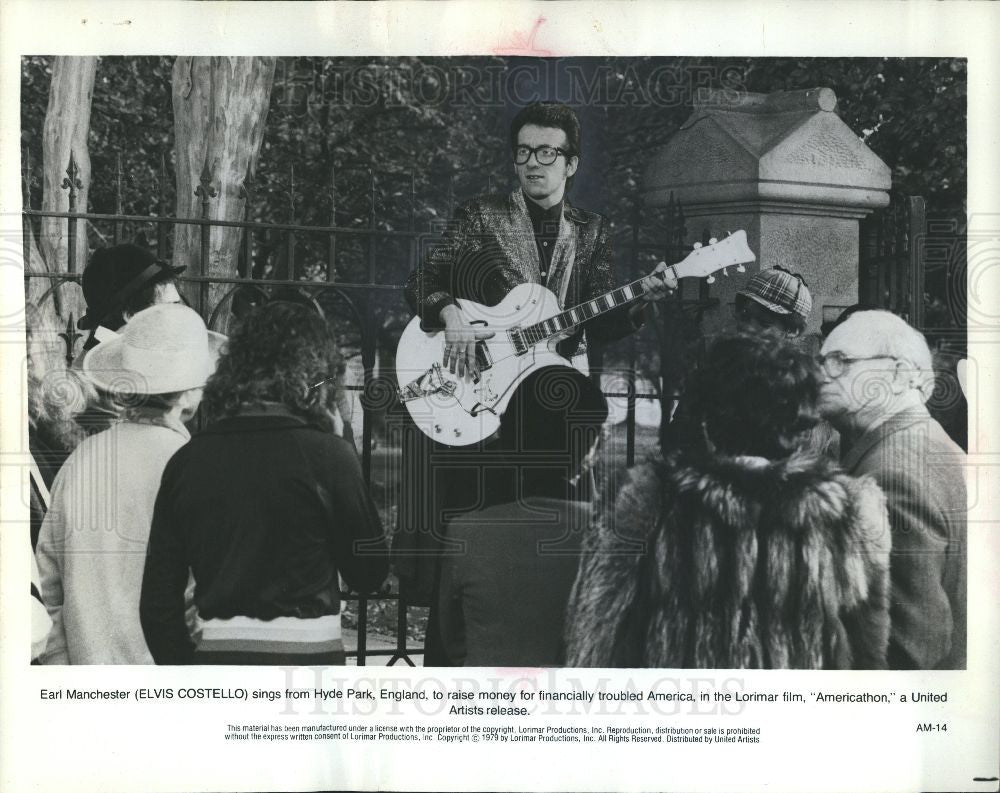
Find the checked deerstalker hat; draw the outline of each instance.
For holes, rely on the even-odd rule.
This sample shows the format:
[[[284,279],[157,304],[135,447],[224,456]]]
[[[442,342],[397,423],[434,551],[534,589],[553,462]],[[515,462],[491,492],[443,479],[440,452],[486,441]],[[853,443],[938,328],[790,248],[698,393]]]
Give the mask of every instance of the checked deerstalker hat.
[[[781,268],[773,268],[760,271],[751,278],[746,287],[738,292],[739,293],[776,313],[784,315],[796,314],[807,319],[812,309],[812,298],[808,288],[801,277]]]
[[[145,286],[177,275],[187,268],[180,266],[173,266],[157,259],[146,248],[133,244],[123,244],[95,250],[82,276],[82,288],[88,311],[77,321],[78,329],[89,330],[99,325],[107,316],[121,310],[128,300]]]

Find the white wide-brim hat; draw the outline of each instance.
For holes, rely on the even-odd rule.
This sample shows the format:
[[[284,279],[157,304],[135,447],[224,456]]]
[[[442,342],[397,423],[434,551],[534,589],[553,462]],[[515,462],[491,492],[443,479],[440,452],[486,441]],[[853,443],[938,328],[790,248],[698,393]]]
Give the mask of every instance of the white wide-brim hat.
[[[82,370],[98,387],[113,393],[140,394],[159,394],[176,392],[202,387],[214,371],[223,346],[227,339],[224,335],[208,330],[198,313],[182,304],[158,304],[139,312],[132,317],[117,336],[102,342],[88,352],[83,361]]]

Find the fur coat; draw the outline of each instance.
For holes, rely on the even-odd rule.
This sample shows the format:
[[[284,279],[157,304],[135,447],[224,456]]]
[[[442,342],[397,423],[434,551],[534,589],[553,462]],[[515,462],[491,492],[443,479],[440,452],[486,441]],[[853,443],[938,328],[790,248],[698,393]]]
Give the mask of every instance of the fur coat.
[[[828,461],[798,455],[774,463],[758,457],[711,457],[697,464],[660,461],[635,468],[613,507],[605,511],[591,532],[567,612],[568,665],[583,667],[710,668],[884,668],[889,631],[888,580],[890,541],[884,496],[873,480],[848,477]]]

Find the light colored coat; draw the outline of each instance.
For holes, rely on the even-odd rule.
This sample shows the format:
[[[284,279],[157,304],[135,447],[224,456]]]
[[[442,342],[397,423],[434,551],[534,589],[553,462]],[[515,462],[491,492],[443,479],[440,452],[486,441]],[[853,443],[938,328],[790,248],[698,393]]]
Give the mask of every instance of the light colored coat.
[[[153,509],[165,465],[190,436],[180,422],[137,423],[128,420],[83,441],[66,462],[54,481],[50,507],[42,526],[36,553],[41,579],[41,593],[54,623],[41,662],[48,664],[153,664],[139,621],[139,600]]]

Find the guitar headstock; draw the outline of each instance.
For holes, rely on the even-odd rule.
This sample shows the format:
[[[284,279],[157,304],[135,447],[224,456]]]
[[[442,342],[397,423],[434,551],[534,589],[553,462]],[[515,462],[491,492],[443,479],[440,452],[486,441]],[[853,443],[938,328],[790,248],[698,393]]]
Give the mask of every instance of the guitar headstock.
[[[695,244],[695,249],[682,261],[673,267],[677,277],[709,277],[709,282],[715,281],[712,274],[726,267],[737,265],[740,272],[746,271],[741,265],[756,261],[756,257],[748,246],[745,230],[739,230],[720,240],[712,240],[709,245]]]

